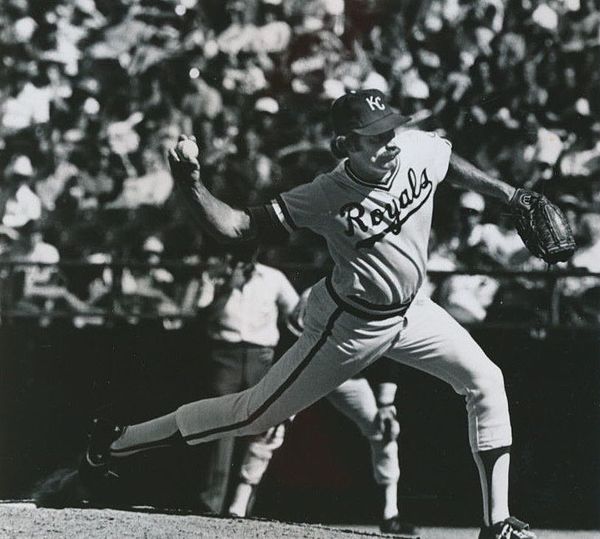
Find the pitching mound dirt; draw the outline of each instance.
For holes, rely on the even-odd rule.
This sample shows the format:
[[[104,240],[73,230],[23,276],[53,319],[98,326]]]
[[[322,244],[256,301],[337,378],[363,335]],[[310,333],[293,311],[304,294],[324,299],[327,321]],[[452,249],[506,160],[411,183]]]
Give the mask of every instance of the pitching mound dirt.
[[[83,538],[87,539],[106,538],[147,538],[186,537],[219,539],[224,538],[236,538],[277,539],[284,538],[335,539],[383,536],[366,532],[348,531],[313,525],[293,524],[259,520],[248,520],[204,517],[192,515],[179,515],[156,513],[141,510],[137,511],[123,511],[108,509],[48,509],[36,508],[34,504],[24,503],[0,504],[0,537],[23,538],[41,537],[46,538]]]

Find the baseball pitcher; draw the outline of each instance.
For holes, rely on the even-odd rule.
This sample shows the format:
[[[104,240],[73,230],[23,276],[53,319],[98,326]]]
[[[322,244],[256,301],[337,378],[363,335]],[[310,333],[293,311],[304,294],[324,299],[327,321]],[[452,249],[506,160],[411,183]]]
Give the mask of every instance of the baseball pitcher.
[[[333,170],[282,194],[263,206],[236,210],[214,197],[202,183],[199,162],[188,149],[193,141],[183,135],[169,157],[173,177],[202,228],[221,241],[266,241],[305,227],[324,237],[335,265],[332,274],[315,285],[308,301],[303,334],[255,386],[243,392],[186,404],[171,413],[139,424],[122,427],[104,419],[96,419],[80,473],[87,484],[104,484],[113,476],[115,463],[127,455],[171,443],[197,444],[225,437],[258,434],[278,424],[317,401],[382,356],[406,364],[445,381],[465,400],[470,444],[481,479],[483,518],[479,539],[530,539],[535,537],[525,523],[509,515],[508,496],[511,426],[502,373],[466,331],[436,303],[418,293],[425,276],[435,190],[447,175],[457,185],[506,202],[519,217],[519,229],[533,253],[550,262],[566,259],[573,254],[574,244],[563,215],[542,196],[513,187],[482,172],[452,152],[451,142],[435,134],[405,127],[408,119],[391,108],[379,90],[362,90],[344,94],[333,103],[331,110],[335,137],[331,145],[338,156],[345,158]]]

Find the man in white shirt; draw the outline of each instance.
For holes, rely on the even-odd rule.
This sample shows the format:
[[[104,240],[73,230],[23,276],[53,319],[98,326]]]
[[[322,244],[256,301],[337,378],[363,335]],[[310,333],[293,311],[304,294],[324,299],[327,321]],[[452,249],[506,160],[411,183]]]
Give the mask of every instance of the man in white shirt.
[[[273,268],[256,262],[256,252],[254,248],[236,249],[228,260],[226,274],[221,276],[207,271],[202,279],[202,288],[199,299],[206,323],[206,332],[210,343],[207,359],[209,363],[208,390],[213,397],[234,393],[254,386],[269,369],[273,361],[275,347],[279,340],[278,322],[287,318],[298,302],[298,294],[283,273]],[[241,517],[240,508],[246,508],[256,486],[260,482],[274,451],[282,445],[285,426],[280,424],[260,434],[243,439],[245,455],[239,469],[234,472],[238,475],[234,499],[235,507],[225,507],[235,442],[234,438],[222,439],[212,443],[199,497],[202,508],[215,513],[232,513]]]

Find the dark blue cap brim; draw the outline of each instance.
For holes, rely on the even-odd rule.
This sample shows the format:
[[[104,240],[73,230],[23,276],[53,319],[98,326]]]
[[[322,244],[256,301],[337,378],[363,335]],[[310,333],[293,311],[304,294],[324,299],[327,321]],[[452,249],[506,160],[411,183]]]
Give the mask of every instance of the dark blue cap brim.
[[[360,135],[371,136],[380,134],[394,129],[410,121],[412,117],[408,116],[404,116],[396,112],[394,112],[384,117],[380,118],[368,125],[357,129],[353,129],[351,131]]]

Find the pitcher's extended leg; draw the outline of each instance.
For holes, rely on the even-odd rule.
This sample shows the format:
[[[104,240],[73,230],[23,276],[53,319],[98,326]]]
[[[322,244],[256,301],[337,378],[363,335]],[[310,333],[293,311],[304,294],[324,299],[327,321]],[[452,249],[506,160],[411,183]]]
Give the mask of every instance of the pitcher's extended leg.
[[[177,411],[175,420],[178,429],[185,441],[191,445],[225,437],[258,434],[283,421],[326,395],[350,377],[360,371],[389,348],[397,337],[398,317],[371,322],[366,328],[364,321],[340,309],[324,291],[313,290],[307,311],[305,331],[299,339],[271,368],[262,380],[252,388],[239,393],[199,401],[182,406]],[[148,443],[152,443],[145,434],[152,429],[152,420],[142,428],[129,428],[111,445],[111,456],[115,457],[146,449]]]

